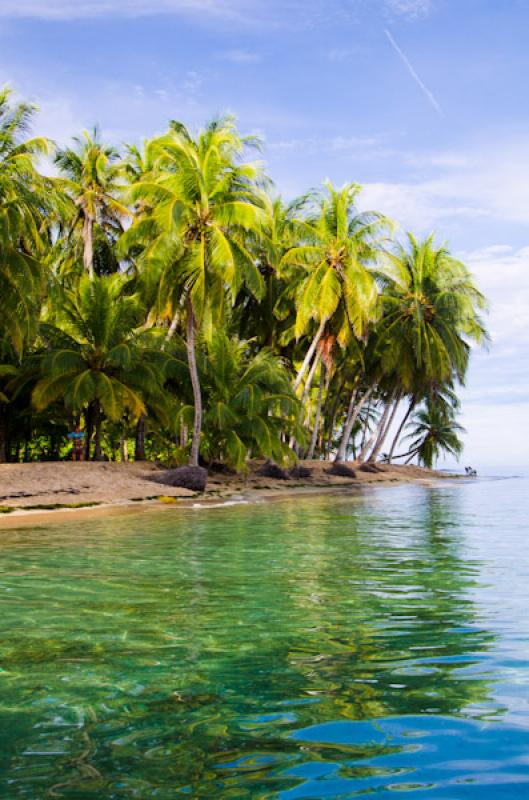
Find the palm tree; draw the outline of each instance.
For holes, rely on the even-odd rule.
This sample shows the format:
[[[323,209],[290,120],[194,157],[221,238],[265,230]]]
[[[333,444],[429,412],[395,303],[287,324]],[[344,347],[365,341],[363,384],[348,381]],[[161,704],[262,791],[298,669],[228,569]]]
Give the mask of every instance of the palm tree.
[[[254,354],[251,343],[230,338],[223,332],[216,332],[207,346],[207,350],[199,360],[201,378],[204,394],[204,437],[203,452],[206,457],[220,459],[240,471],[249,456],[264,456],[279,463],[294,458],[294,454],[281,440],[280,432],[289,433],[296,424],[298,402],[292,388],[289,374],[283,362],[265,348]]]
[[[34,331],[43,294],[44,282],[43,267],[46,243],[46,214],[50,211],[54,198],[53,182],[40,175],[35,163],[38,158],[50,152],[50,143],[44,138],[25,138],[36,108],[26,103],[11,104],[11,91],[5,87],[0,93],[0,313],[2,320],[2,334],[8,336],[16,351],[20,353],[24,343]]]
[[[63,176],[62,183],[73,204],[71,219],[69,223],[70,235],[80,230],[82,246],[82,259],[84,268],[90,277],[94,277],[94,254],[95,236],[98,232],[116,238],[122,231],[122,219],[131,216],[131,211],[118,199],[122,189],[122,170],[117,150],[100,142],[97,127],[91,133],[84,131],[82,136],[74,137],[74,148],[59,149],[54,160]]]
[[[120,275],[102,277],[83,275],[74,290],[65,290],[57,325],[42,325],[42,332],[51,347],[42,358],[41,377],[33,392],[33,402],[40,411],[61,398],[69,412],[85,414],[87,431],[86,451],[89,455],[92,424],[95,426],[95,459],[100,457],[102,412],[112,421],[118,421],[127,410],[131,419],[136,419],[145,411],[147,398],[161,392],[164,379],[163,359],[155,347],[149,344],[140,328],[144,318],[144,310],[137,296],[128,294],[125,279]]]
[[[250,292],[242,292],[238,303],[237,318],[242,338],[252,339],[257,347],[267,346],[277,353],[284,351],[285,339],[290,340],[289,330],[293,327],[295,319],[295,308],[287,289],[287,284],[281,274],[281,261],[285,254],[297,241],[297,229],[305,198],[299,198],[286,205],[282,199],[263,192],[260,197],[264,208],[264,217],[259,230],[247,234],[248,248],[252,254],[263,279],[264,291],[262,296],[256,297]]]
[[[425,408],[416,413],[412,421],[412,431],[407,438],[413,439],[410,445],[410,461],[416,454],[420,463],[431,469],[433,464],[442,452],[449,453],[459,459],[463,446],[458,436],[459,433],[464,432],[464,428],[455,421],[454,411],[449,411],[441,405],[434,402],[428,402]]]
[[[202,398],[195,348],[196,336],[201,329],[209,340],[215,325],[221,325],[226,292],[232,305],[244,284],[256,298],[263,294],[263,279],[246,245],[245,233],[259,228],[264,215],[255,185],[260,173],[257,164],[239,162],[248,141],[238,135],[232,119],[225,118],[212,123],[194,139],[182,124],[172,123],[170,132],[151,143],[155,154],[153,174],[132,186],[131,200],[143,203],[151,209],[151,216],[125,234],[127,243],[132,247],[139,241],[145,243],[144,262],[161,264],[160,307],[185,316],[187,354],[194,399],[194,424],[189,464],[197,467],[202,424]]]
[[[404,391],[410,391],[416,382],[418,371],[423,382],[440,384],[455,379],[463,383],[466,373],[471,343],[479,344],[487,340],[487,333],[479,314],[486,306],[484,297],[478,290],[469,271],[462,262],[455,259],[445,247],[436,247],[433,236],[418,242],[412,234],[407,234],[408,247],[398,244],[394,250],[385,254],[387,266],[385,285],[382,295],[384,314],[380,332],[382,359],[386,371],[398,370]]]
[[[291,292],[294,291],[297,314],[293,333],[298,338],[318,326],[296,377],[295,388],[299,387],[327,328],[332,330],[339,344],[344,347],[351,337],[365,338],[369,323],[378,317],[377,287],[372,269],[377,261],[382,235],[391,225],[386,218],[375,212],[358,212],[354,204],[361,188],[356,184],[347,184],[339,190],[326,183],[327,193],[315,196],[313,209],[298,227],[302,240],[300,244],[289,249],[282,259],[282,268],[286,270]]]

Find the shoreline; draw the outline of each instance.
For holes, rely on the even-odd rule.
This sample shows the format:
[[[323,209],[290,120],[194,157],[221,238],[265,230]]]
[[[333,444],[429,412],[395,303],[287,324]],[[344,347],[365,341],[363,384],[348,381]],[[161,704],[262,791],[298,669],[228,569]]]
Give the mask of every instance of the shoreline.
[[[354,479],[328,475],[331,462],[303,462],[312,472],[311,478],[276,481],[257,474],[258,463],[251,465],[248,475],[212,474],[205,493],[195,493],[188,490],[156,483],[154,479],[159,470],[156,465],[144,462],[124,464],[104,462],[50,462],[0,465],[0,506],[11,511],[0,513],[0,529],[52,522],[155,510],[187,510],[224,507],[287,499],[297,496],[312,496],[330,494],[342,494],[369,487],[402,485],[408,483],[430,486],[451,479],[457,480],[466,477],[415,466],[381,465],[376,473],[357,471]]]

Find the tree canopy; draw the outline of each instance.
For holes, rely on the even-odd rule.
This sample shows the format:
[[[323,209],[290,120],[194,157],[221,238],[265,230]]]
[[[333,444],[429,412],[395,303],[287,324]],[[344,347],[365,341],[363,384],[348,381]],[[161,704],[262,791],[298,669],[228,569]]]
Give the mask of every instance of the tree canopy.
[[[465,381],[472,347],[488,341],[482,316],[487,306],[467,267],[433,236],[418,238],[375,210],[362,211],[362,188],[355,182],[331,185],[285,202],[255,156],[261,143],[240,133],[232,117],[218,117],[195,134],[179,121],[169,121],[166,133],[141,143],[114,147],[95,129],[60,147],[29,133],[37,109],[15,101],[7,88],[0,99],[0,460],[68,457],[67,428],[79,423],[86,430],[86,457],[115,459],[124,454],[123,439],[135,440],[134,456],[172,463],[223,463],[241,472],[249,459],[261,457],[280,463],[303,457],[370,460],[414,457],[430,467],[441,453],[460,454],[457,390]],[[52,160],[58,175],[47,177],[45,166]],[[402,446],[410,429],[411,446]]]

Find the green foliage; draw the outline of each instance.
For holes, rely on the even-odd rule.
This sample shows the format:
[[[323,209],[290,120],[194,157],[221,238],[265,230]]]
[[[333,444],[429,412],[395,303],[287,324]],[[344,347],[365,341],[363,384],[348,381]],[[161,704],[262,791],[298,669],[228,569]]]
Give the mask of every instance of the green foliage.
[[[46,178],[37,169],[38,157],[53,154],[49,141],[27,137],[35,109],[26,103],[13,103],[7,88],[0,95],[0,460],[31,460],[69,457],[71,447],[66,434],[80,422],[97,458],[145,457],[167,464],[220,460],[242,471],[251,456],[287,462],[309,450],[322,458],[337,453],[376,458],[388,431],[383,428],[402,400],[410,413],[417,408],[411,453],[430,465],[443,450],[459,455],[456,388],[465,381],[471,347],[488,340],[481,316],[486,304],[466,267],[430,237],[423,241],[395,236],[393,223],[379,213],[358,211],[359,185],[350,183],[301,196],[287,205],[273,191],[260,163],[246,157],[259,143],[240,134],[232,117],[216,119],[195,135],[174,120],[164,135],[120,151],[101,141],[97,130],[75,138],[72,145],[54,153],[59,178]]]
[[[162,354],[147,345],[139,329],[144,310],[138,297],[127,293],[127,281],[120,275],[91,278],[83,274],[75,290],[64,290],[57,326],[43,325],[42,330],[51,347],[42,357],[42,376],[32,393],[36,408],[42,410],[61,397],[67,408],[76,414],[97,401],[110,420],[119,420],[126,411],[136,420],[146,409],[146,398],[159,392],[164,379]]]
[[[412,432],[406,437],[412,439],[410,451],[416,451],[420,463],[430,468],[441,454],[447,453],[459,458],[463,450],[463,446],[458,434],[463,433],[465,429],[457,423],[453,409],[441,403],[429,401],[426,406],[415,414],[411,424]]]
[[[37,158],[50,152],[49,142],[42,138],[25,138],[35,111],[34,107],[25,103],[11,104],[10,98],[11,93],[7,88],[0,92],[0,316],[2,320],[1,337],[8,337],[18,354],[34,331],[44,289],[43,261],[46,243],[46,213],[51,211],[53,200],[53,183],[39,174],[36,165]]]
[[[287,438],[295,432],[302,437],[301,431],[294,430],[299,403],[293,391],[289,374],[282,361],[264,348],[254,355],[249,342],[229,339],[224,332],[215,333],[199,363],[205,401],[203,453],[206,458],[223,461],[241,471],[248,457],[264,456],[280,463],[292,459],[292,451],[283,443],[281,434]]]

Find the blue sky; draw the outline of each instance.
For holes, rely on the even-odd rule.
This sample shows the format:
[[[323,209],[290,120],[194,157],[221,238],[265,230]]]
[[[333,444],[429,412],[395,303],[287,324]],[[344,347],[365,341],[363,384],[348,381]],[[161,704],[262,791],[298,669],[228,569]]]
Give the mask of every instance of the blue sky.
[[[280,191],[289,197],[329,178],[338,184],[352,179],[364,185],[362,205],[385,211],[406,228],[421,234],[433,231],[470,265],[491,303],[489,323],[495,343],[489,352],[475,356],[464,397],[463,422],[468,429],[466,463],[529,465],[529,92],[526,85],[529,72],[529,0],[216,0],[0,0],[0,83],[8,83],[41,107],[38,130],[62,142],[84,127],[99,123],[106,138],[116,142],[137,140],[163,130],[167,118],[179,118],[192,127],[225,110],[237,115],[242,131],[259,133],[265,142],[263,158]]]

